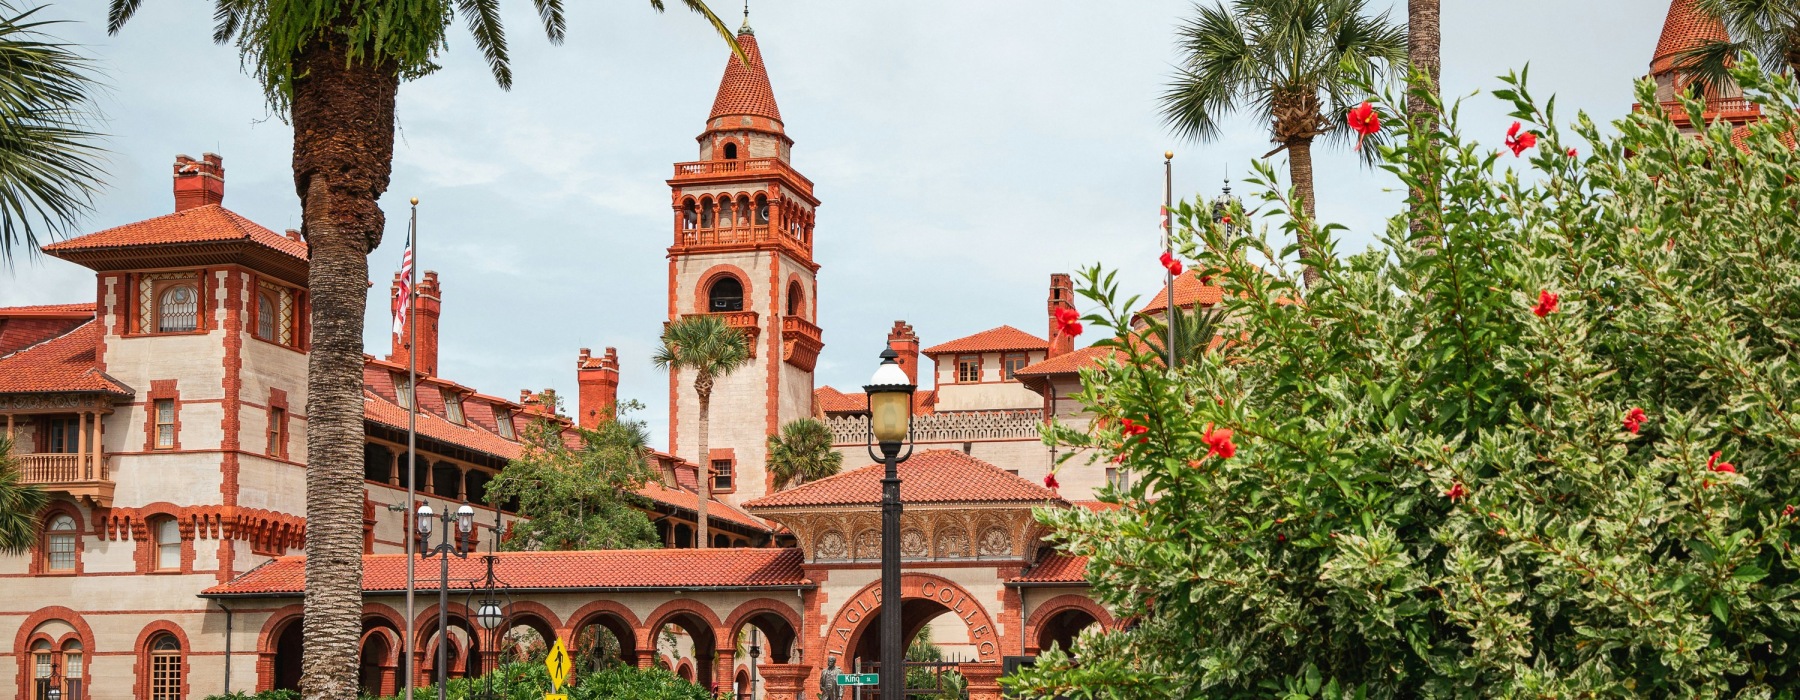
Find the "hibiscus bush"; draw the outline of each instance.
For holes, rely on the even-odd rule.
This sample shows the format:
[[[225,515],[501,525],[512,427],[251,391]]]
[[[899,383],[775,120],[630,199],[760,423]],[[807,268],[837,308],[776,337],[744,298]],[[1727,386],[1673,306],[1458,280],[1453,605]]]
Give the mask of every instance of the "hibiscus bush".
[[[1604,134],[1583,114],[1571,129],[1587,143],[1577,152],[1515,76],[1496,92],[1523,125],[1482,124],[1485,146],[1465,137],[1454,109],[1432,128],[1403,124],[1380,161],[1412,195],[1372,251],[1340,258],[1328,243],[1341,229],[1304,220],[1265,166],[1253,210],[1233,209],[1226,227],[1207,209],[1181,205],[1182,256],[1224,289],[1223,347],[1171,371],[1154,356],[1111,272],[1084,270],[1079,292],[1097,308],[1085,317],[1124,357],[1084,373],[1083,403],[1102,419],[1086,432],[1051,426],[1045,439],[1119,462],[1136,476],[1127,489],[1102,494],[1121,509],[1042,512],[1059,548],[1087,557],[1093,595],[1131,622],[1123,632],[1082,634],[1070,652],[1051,650],[1006,683],[1024,697],[1392,698],[1793,697],[1800,686],[1800,610],[1793,539],[1800,427],[1800,159],[1791,146],[1799,121],[1794,83],[1745,70],[1735,74],[1766,117],[1736,140],[1725,125],[1684,135],[1658,107],[1651,84],[1638,86],[1640,109]],[[1302,255],[1290,242],[1308,225],[1326,242],[1317,285],[1303,290],[1298,274],[1254,263]],[[1400,105],[1391,94],[1374,105],[1393,124]]]

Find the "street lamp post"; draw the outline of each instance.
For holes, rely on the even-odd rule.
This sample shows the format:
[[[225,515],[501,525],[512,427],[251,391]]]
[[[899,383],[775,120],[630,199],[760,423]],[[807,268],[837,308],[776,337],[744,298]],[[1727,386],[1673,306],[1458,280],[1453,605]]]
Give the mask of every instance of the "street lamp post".
[[[46,700],[62,700],[62,691],[60,687],[60,682],[58,665],[54,660],[53,662],[45,693]]]
[[[446,700],[447,662],[449,557],[467,558],[466,535],[472,531],[474,511],[466,502],[454,511],[436,515],[427,503],[419,507],[415,521],[416,529],[421,541],[421,558],[438,557],[442,560],[439,587],[439,620],[436,671],[438,700]],[[434,520],[441,520],[443,524],[440,544],[434,547],[430,543]]]
[[[871,442],[879,445],[881,454],[877,457],[872,444],[869,448],[870,457],[884,462],[881,556],[882,566],[881,581],[882,601],[880,635],[881,646],[879,687],[881,700],[904,700],[905,673],[901,621],[900,517],[902,513],[897,465],[910,457],[912,450],[907,443],[910,436],[913,395],[916,387],[898,363],[898,355],[890,346],[881,353],[882,362],[865,389],[869,401]]]
[[[757,681],[757,670],[758,660],[761,654],[759,630],[751,628],[751,641],[748,651],[750,661],[749,665],[750,669],[748,695],[744,700],[754,700]]]
[[[483,596],[478,605],[466,605],[475,611],[475,620],[479,626],[486,630],[494,641],[494,648],[491,653],[497,660],[499,649],[499,639],[495,630],[504,630],[507,617],[506,610],[510,608],[511,595],[505,590],[506,586],[498,581],[494,571],[496,559],[494,552],[495,546],[501,535],[501,512],[496,508],[493,535],[489,542],[489,552],[485,557],[485,579],[479,591]],[[481,700],[495,700],[496,696],[492,690],[492,667],[480,669],[484,682]],[[470,594],[471,600],[477,591],[473,589]]]

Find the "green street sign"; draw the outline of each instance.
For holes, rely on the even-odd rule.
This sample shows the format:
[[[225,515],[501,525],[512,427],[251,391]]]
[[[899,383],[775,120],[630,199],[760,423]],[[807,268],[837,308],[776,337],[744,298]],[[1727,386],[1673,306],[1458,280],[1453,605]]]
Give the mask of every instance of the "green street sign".
[[[879,674],[873,673],[868,673],[864,674],[840,674],[837,678],[838,686],[875,686],[879,685]]]

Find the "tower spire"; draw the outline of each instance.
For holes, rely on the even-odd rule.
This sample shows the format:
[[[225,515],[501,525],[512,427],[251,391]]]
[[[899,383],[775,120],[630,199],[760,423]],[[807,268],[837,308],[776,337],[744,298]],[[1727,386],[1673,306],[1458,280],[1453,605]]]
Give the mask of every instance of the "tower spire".
[[[747,35],[754,36],[754,32],[750,25],[748,18],[749,16],[749,0],[745,0],[743,7],[743,21],[738,31],[739,35]]]

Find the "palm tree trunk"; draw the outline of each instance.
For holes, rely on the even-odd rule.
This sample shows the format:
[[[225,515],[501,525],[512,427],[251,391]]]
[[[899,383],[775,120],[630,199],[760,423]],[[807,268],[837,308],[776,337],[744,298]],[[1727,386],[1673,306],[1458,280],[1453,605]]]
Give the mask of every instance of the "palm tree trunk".
[[[699,429],[698,436],[698,454],[697,459],[699,466],[697,473],[698,499],[697,510],[696,547],[702,549],[710,547],[708,508],[711,490],[711,477],[709,442],[710,400],[711,382],[704,388],[701,387],[701,380],[696,378],[696,389],[698,396]]]
[[[1408,0],[1408,45],[1409,67],[1427,79],[1430,95],[1439,95],[1441,31],[1440,22],[1441,11],[1440,0]],[[1422,131],[1428,133],[1435,128],[1437,115],[1435,108],[1422,96],[1413,94],[1409,89],[1407,103],[1409,121]],[[1427,223],[1415,203],[1409,226],[1417,245],[1426,248],[1436,247],[1435,236],[1426,235]],[[1412,194],[1415,202],[1435,201],[1436,193],[1415,189]],[[1436,150],[1428,144],[1420,152],[1426,157],[1432,157]],[[1427,210],[1436,209],[1428,205]]]
[[[385,217],[376,202],[389,183],[398,77],[391,65],[347,62],[342,47],[321,43],[312,45],[298,57],[291,114],[294,131],[293,173],[303,209],[303,225],[309,248],[312,337],[308,371],[306,579],[304,605],[303,697],[307,700],[355,700],[358,694],[357,645],[361,630],[364,485],[359,466],[364,442],[362,385],[363,359],[362,332],[368,285],[368,254],[380,241]]]
[[[1304,256],[1317,257],[1319,252],[1314,240],[1314,228],[1316,220],[1316,209],[1314,199],[1313,166],[1311,155],[1312,137],[1292,139],[1286,145],[1289,155],[1290,179],[1302,206],[1303,219],[1297,229],[1298,242]],[[1317,281],[1320,273],[1313,265],[1306,265],[1303,274],[1305,285],[1310,289]]]

